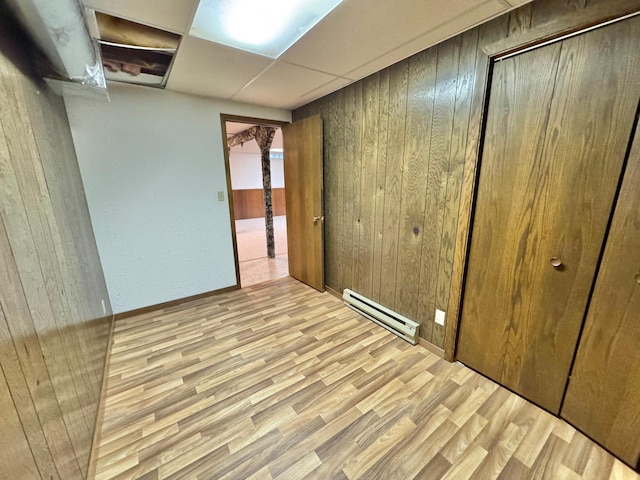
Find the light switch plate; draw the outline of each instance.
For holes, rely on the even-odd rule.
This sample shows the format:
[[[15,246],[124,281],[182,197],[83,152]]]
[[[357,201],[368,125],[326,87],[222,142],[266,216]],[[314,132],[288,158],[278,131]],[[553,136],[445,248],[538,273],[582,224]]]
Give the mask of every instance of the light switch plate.
[[[444,326],[445,322],[445,317],[446,315],[444,311],[437,309],[436,308],[435,319],[435,323],[439,325]]]
[[[224,192],[218,192],[217,195],[218,197],[218,201],[223,202],[224,200]]]

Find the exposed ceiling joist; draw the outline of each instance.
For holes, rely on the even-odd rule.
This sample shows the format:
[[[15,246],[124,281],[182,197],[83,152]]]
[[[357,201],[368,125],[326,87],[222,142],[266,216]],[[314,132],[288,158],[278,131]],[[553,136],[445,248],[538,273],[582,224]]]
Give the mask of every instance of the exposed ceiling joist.
[[[230,148],[237,145],[241,145],[255,139],[262,150],[268,150],[270,148],[276,129],[273,127],[255,125],[228,138],[227,143],[228,147]]]

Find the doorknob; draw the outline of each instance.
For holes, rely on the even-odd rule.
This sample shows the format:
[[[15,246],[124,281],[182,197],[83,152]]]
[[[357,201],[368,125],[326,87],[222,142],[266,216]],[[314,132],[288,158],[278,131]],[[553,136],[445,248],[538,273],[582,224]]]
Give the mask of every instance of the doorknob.
[[[321,220],[324,220],[324,216],[314,216],[313,218],[313,222],[316,223]]]
[[[555,268],[562,266],[562,261],[557,257],[552,257],[550,261],[551,265]]]
[[[640,283],[640,273],[636,275],[635,278],[636,281],[639,285]]]

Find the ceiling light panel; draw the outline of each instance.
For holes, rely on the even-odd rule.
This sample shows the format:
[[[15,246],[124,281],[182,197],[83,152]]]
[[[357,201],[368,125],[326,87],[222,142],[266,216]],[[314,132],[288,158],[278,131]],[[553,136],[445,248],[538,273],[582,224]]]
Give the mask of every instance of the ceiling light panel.
[[[203,39],[276,59],[338,5],[343,0],[201,0],[197,9],[190,34]]]

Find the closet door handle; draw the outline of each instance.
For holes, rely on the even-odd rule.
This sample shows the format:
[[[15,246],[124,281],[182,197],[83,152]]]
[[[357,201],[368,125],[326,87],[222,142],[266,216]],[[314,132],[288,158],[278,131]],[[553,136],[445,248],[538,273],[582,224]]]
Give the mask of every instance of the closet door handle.
[[[635,281],[639,284],[640,284],[640,273],[638,273],[635,277]]]
[[[553,256],[550,261],[551,265],[555,268],[561,267],[562,266],[562,262],[560,258]]]

